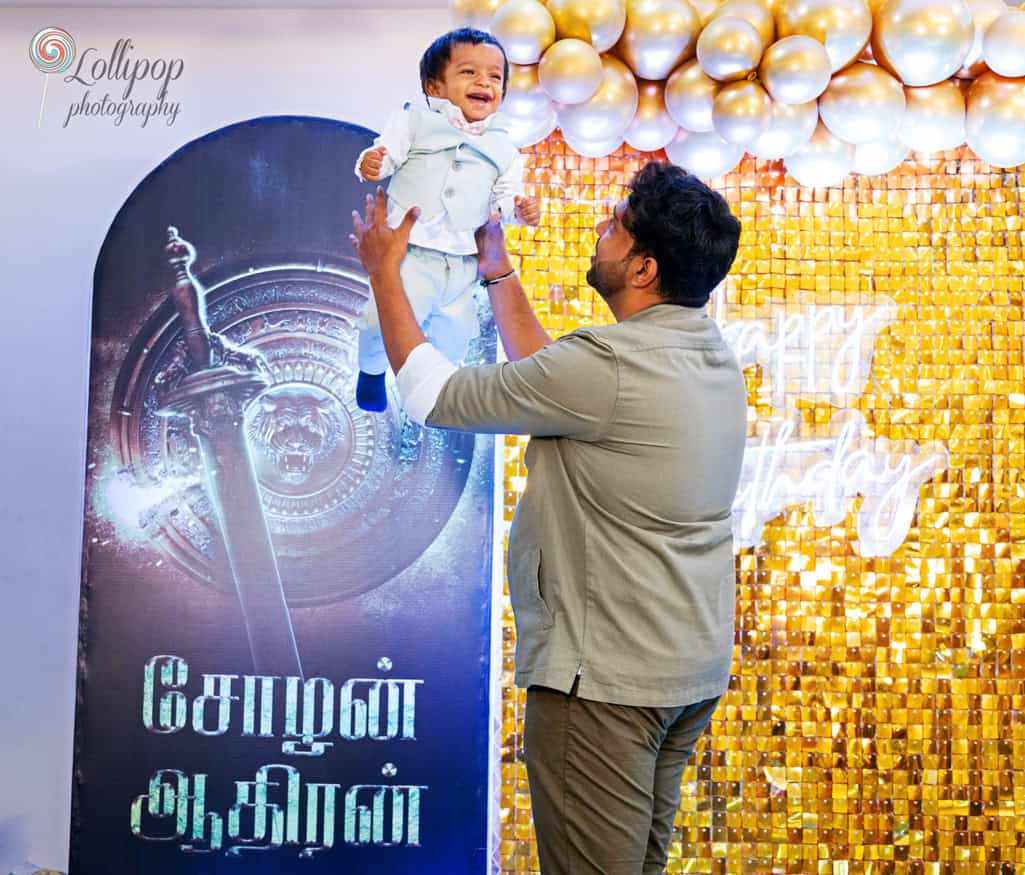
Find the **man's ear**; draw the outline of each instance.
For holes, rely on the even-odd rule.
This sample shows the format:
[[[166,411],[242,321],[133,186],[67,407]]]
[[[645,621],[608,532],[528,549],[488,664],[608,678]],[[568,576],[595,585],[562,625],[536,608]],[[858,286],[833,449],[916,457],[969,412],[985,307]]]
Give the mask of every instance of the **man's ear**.
[[[650,256],[639,256],[635,257],[635,263],[631,267],[633,274],[633,285],[638,288],[642,288],[646,289],[658,283],[658,265],[656,259]]]

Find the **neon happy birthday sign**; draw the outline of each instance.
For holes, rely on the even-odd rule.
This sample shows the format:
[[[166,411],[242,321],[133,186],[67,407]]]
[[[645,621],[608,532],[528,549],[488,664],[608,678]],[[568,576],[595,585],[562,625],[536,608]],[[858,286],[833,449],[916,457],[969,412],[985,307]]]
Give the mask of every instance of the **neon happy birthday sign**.
[[[717,321],[743,368],[758,364],[768,388],[770,405],[781,414],[759,421],[746,449],[739,488],[733,508],[733,530],[737,547],[758,546],[766,523],[788,507],[809,501],[816,526],[835,526],[845,521],[849,501],[859,494],[864,497],[857,519],[858,551],[863,556],[889,556],[903,543],[913,522],[921,486],[949,466],[947,449],[934,443],[920,447],[912,441],[896,443],[872,435],[861,412],[846,406],[857,400],[868,381],[876,335],[896,318],[896,306],[888,299],[875,306],[847,305],[821,307],[809,303],[799,312],[779,312],[769,321],[725,321],[723,295],[716,295]],[[802,439],[802,415],[795,405],[798,397],[825,397],[840,410],[830,418],[827,435]]]

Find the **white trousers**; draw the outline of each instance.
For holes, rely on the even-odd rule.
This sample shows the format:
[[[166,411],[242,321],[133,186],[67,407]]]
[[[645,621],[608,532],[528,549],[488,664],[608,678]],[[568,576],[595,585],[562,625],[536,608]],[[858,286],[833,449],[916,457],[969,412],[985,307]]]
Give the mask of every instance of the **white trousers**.
[[[477,260],[475,255],[455,255],[411,245],[401,266],[400,273],[404,288],[416,318],[428,340],[457,366],[465,356],[470,342],[479,332],[474,291],[477,285]],[[376,304],[372,291],[359,329],[358,365],[361,371],[372,374],[384,373],[388,366]]]

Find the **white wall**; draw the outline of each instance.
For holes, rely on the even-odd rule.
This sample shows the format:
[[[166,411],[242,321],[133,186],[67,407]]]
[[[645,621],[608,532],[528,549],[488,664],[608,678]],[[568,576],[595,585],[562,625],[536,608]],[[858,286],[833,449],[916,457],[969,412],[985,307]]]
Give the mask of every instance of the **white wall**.
[[[447,10],[296,10],[37,8],[0,8],[0,264],[5,286],[0,321],[0,784],[0,873],[25,871],[29,861],[43,868],[66,869],[83,491],[91,281],[97,253],[114,215],[138,182],[167,155],[208,131],[258,115],[293,114],[332,117],[379,129],[388,113],[418,92],[416,63],[427,42],[450,26]],[[36,127],[45,76],[31,65],[28,48],[34,33],[46,26],[59,26],[74,35],[79,52],[95,47],[90,59],[108,56],[118,38],[129,37],[136,47],[131,57],[182,58],[184,71],[168,93],[182,108],[172,127],[153,120],[144,128],[129,118],[118,128],[106,117],[79,118],[62,128],[71,99],[80,99],[85,87],[49,77],[42,126]],[[91,90],[119,96],[123,83],[104,83]]]

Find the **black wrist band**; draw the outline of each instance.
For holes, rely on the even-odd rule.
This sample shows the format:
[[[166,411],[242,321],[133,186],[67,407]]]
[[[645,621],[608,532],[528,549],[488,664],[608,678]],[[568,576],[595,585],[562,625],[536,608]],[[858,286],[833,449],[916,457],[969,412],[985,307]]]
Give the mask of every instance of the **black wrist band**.
[[[497,277],[490,279],[481,278],[480,282],[482,286],[487,287],[503,281],[511,277],[516,273],[515,269],[511,269],[510,271]]]

